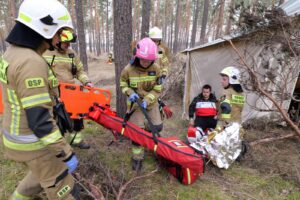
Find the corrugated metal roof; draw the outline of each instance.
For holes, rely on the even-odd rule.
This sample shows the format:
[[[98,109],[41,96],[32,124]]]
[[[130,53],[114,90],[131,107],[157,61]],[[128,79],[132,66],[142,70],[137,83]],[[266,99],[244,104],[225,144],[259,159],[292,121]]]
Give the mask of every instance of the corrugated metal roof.
[[[286,13],[289,16],[295,16],[300,15],[300,0],[288,0],[280,6]],[[195,47],[183,50],[182,53],[192,51],[194,50],[203,48],[221,43],[225,42],[223,41],[234,39],[239,37],[242,35],[235,35],[233,36],[224,36],[223,39],[220,38],[205,44]]]
[[[287,1],[280,6],[286,13],[287,15],[292,16],[300,15],[300,0],[289,0]]]

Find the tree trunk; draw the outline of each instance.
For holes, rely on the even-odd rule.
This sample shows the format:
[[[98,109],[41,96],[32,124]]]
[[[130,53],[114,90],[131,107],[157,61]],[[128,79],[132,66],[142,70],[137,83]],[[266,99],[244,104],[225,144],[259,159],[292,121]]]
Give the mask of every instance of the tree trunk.
[[[148,35],[147,33],[149,32],[150,20],[151,1],[147,0],[142,0],[142,21],[141,34],[141,38],[147,37]]]
[[[68,0],[68,9],[70,13],[71,16],[74,29],[74,30],[77,34],[77,22],[76,18],[75,5],[75,0]],[[72,43],[72,47],[77,53],[78,51],[78,42],[74,43]]]
[[[138,36],[137,35],[137,30],[139,27],[137,25],[139,18],[138,12],[139,8],[139,4],[138,0],[133,0],[133,6],[132,4],[133,8],[133,27],[132,31],[133,35],[132,36],[133,40],[137,40]]]
[[[195,46],[196,34],[197,30],[198,18],[200,7],[200,0],[196,0],[194,7],[194,14],[192,30],[191,41],[190,46],[193,47]]]
[[[101,39],[100,27],[100,23],[99,8],[98,4],[99,4],[97,0],[95,0],[94,4],[95,6],[95,38],[96,54],[98,57],[101,53],[101,44],[100,37]]]
[[[103,2],[101,2],[100,5],[100,13],[101,13],[100,15],[100,19],[101,29],[100,29],[102,37],[101,38],[101,50],[105,50],[105,41],[104,26],[104,11]]]
[[[138,18],[137,19],[137,23],[136,28],[137,26],[136,40],[139,40],[141,36],[140,37],[141,25],[141,19],[140,21],[141,10],[140,3],[141,5],[141,0],[137,0],[137,14]]]
[[[160,27],[160,0],[157,0],[156,4],[155,21],[154,26]]]
[[[181,12],[181,6],[182,2],[179,0],[177,0],[176,16],[175,28],[173,49],[173,52],[176,53],[178,49],[178,42],[179,30],[180,26]]]
[[[14,25],[14,20],[17,16],[16,5],[14,0],[9,0],[8,4],[9,12],[9,17],[8,21],[9,27],[7,27],[7,31],[10,32],[10,31]]]
[[[220,0],[220,4],[219,13],[217,26],[216,33],[216,37],[214,38],[218,39],[222,34],[222,30],[224,22],[224,14],[225,0]]]
[[[126,111],[126,96],[122,94],[120,86],[120,78],[121,72],[128,62],[131,56],[131,52],[132,28],[132,5],[131,0],[113,0],[114,25],[114,50],[115,66],[116,88],[116,95],[117,99],[116,103],[117,107],[117,112],[119,116],[123,116]]]
[[[163,26],[163,30],[162,28],[163,32],[163,37],[164,41],[167,41],[167,24],[169,21],[167,15],[167,9],[169,5],[169,1],[167,0],[165,0],[164,7],[164,11]]]
[[[77,22],[78,34],[79,46],[80,58],[84,66],[84,70],[87,71],[88,71],[87,56],[86,49],[85,32],[84,21],[83,16],[82,1],[80,0],[75,0],[76,4],[75,3],[76,13]]]
[[[280,0],[279,3],[280,6],[282,4],[286,1],[284,0]]]
[[[88,39],[89,43],[88,44],[89,50],[92,54],[93,50],[93,46],[94,42],[93,33],[94,26],[93,28],[94,17],[95,16],[91,15],[91,19],[90,17],[88,24],[87,22],[88,26],[89,27],[86,27],[88,31],[88,35],[89,41]],[[88,9],[87,7],[88,12],[93,13],[93,8],[92,3],[91,1],[93,0],[89,0],[88,3]]]
[[[233,9],[235,5],[235,0],[231,0],[229,10],[229,16],[227,22],[226,28],[225,31],[225,35],[229,35],[230,33],[231,28],[232,24],[233,14]]]
[[[110,46],[109,31],[109,0],[107,0],[106,3],[107,3],[106,8],[106,52],[109,52],[110,51],[110,47],[108,46]]]
[[[186,31],[185,29],[186,34],[185,37],[186,35],[185,40],[185,48],[188,48],[189,44],[190,29],[190,25],[191,11],[191,2],[192,4],[191,0],[187,0],[186,11],[187,15],[186,20]]]
[[[203,15],[202,20],[201,31],[200,40],[200,44],[203,44],[205,42],[206,30],[208,18],[209,4],[210,3],[209,0],[205,0],[203,10]]]
[[[173,31],[174,17],[173,10],[174,12],[173,5],[174,5],[173,0],[171,0],[171,7],[170,5],[171,9],[171,13],[170,11],[171,16],[171,20],[170,31],[170,40],[169,45],[172,49],[172,53],[173,51]]]

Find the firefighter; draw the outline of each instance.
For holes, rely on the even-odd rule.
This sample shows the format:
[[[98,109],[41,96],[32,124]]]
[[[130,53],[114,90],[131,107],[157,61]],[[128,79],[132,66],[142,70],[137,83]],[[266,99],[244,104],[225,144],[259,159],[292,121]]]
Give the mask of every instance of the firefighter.
[[[217,117],[216,99],[215,95],[211,92],[211,86],[209,85],[204,85],[202,88],[202,92],[197,96],[193,99],[192,103],[189,106],[189,110],[190,126],[199,127],[204,131],[211,128],[213,129],[216,127],[217,121],[216,117]],[[194,113],[195,115],[195,120],[194,117]]]
[[[149,30],[149,36],[154,43],[158,46],[158,59],[156,60],[156,64],[158,64],[161,69],[161,74],[163,82],[164,83],[166,78],[168,74],[169,60],[169,50],[162,42],[162,30],[157,27],[154,27]]]
[[[241,124],[241,117],[243,108],[245,101],[245,96],[239,79],[240,75],[240,71],[235,67],[230,66],[225,68],[220,72],[221,78],[221,84],[224,89],[223,94],[220,99],[220,106],[219,113],[218,117],[219,121],[218,125],[225,127],[228,123],[233,122],[237,122]]]
[[[230,123],[236,122],[241,125],[242,121],[242,112],[246,99],[242,87],[240,83],[240,71],[236,67],[230,66],[225,68],[220,72],[221,78],[221,84],[223,88],[223,94],[219,100],[219,104],[218,121],[217,130],[221,130],[225,127]],[[241,147],[241,152],[239,157],[235,160],[240,161],[241,159],[246,153],[249,147],[248,143],[244,140],[242,140]],[[241,126],[240,133],[242,139],[245,131]]]
[[[52,49],[54,44],[58,42],[62,28],[68,28],[73,29],[72,23],[69,12],[58,0],[24,0],[20,7],[19,13],[16,23],[6,39],[10,45],[1,59],[0,72],[0,81],[3,88],[3,96],[4,110],[2,128],[2,136],[5,154],[6,158],[14,161],[23,163],[29,170],[26,176],[19,184],[10,199],[13,200],[24,200],[33,199],[35,195],[44,190],[49,200],[63,200],[79,199],[76,190],[73,178],[71,174],[76,168],[78,164],[78,160],[72,149],[62,136],[57,126],[53,117],[53,96],[56,92],[58,85],[58,81],[53,75],[47,63],[42,56],[43,52],[47,49]]]
[[[158,59],[156,60],[156,64],[160,67],[161,71],[161,76],[162,84],[164,84],[166,80],[168,74],[169,62],[169,50],[166,45],[162,43],[162,30],[157,27],[154,27],[149,30],[149,36],[153,42],[157,45],[158,49]],[[172,117],[173,113],[171,109],[160,99],[159,100],[159,106],[161,113],[162,116],[166,116],[168,118]]]
[[[111,52],[109,52],[108,57],[108,61],[107,62],[108,64],[112,64],[113,62],[113,53]]]
[[[120,85],[122,92],[128,96],[128,110],[130,110],[131,104],[139,100],[141,101],[141,105],[147,112],[156,130],[159,132],[163,129],[163,124],[162,122],[158,105],[158,98],[161,93],[162,88],[161,81],[161,72],[159,66],[154,63],[157,57],[157,47],[155,43],[149,38],[144,38],[138,42],[134,51],[134,55],[132,59],[128,65],[122,70],[120,81]],[[144,148],[133,142],[132,154],[133,152],[132,161],[132,166],[133,170],[140,171],[142,167],[142,162],[144,158]],[[129,121],[135,124],[144,129],[146,128],[144,115],[140,109],[136,108],[136,104],[133,104],[135,110],[131,116]]]
[[[54,51],[46,51],[43,55],[44,57],[50,65],[53,71],[59,82],[75,84],[78,79],[84,86],[93,87],[93,85],[89,79],[86,73],[83,69],[83,65],[79,58],[76,54],[75,51],[70,48],[70,43],[75,43],[77,36],[71,30],[67,29],[62,31],[60,42],[56,43],[56,47]],[[69,140],[73,141],[72,145],[81,149],[89,149],[90,145],[83,140],[83,136],[80,130],[83,129],[83,119],[73,119],[72,121],[74,128],[74,133],[69,134]]]

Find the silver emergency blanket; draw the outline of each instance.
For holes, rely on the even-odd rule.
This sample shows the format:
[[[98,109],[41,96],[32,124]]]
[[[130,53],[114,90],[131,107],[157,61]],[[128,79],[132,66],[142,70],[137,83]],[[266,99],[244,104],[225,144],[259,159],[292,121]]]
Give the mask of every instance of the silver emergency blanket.
[[[191,144],[190,146],[197,150],[201,153],[207,154],[209,158],[214,164],[220,168],[223,168],[228,169],[230,165],[234,162],[236,158],[240,155],[242,147],[242,140],[240,132],[240,128],[241,128],[239,123],[233,123],[229,125],[224,129],[225,130],[216,133],[215,131],[215,135],[214,137],[209,143],[208,140],[209,136],[204,136],[201,140],[201,141]],[[213,134],[212,132],[207,135]]]

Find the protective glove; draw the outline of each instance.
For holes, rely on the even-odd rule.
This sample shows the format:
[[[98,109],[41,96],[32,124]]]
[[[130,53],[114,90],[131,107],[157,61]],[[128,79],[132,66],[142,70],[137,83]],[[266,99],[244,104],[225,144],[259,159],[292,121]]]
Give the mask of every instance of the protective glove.
[[[94,86],[93,83],[89,82],[84,85],[91,88],[95,87]]]
[[[163,110],[165,115],[167,119],[171,118],[173,114],[172,110],[167,106],[165,106],[167,105],[163,106]]]
[[[139,99],[139,95],[136,93],[134,93],[129,96],[129,101],[132,102],[136,102],[137,99]]]
[[[147,102],[146,101],[142,101],[141,105],[145,110],[147,107]]]
[[[164,84],[166,81],[166,75],[161,75],[159,78],[159,82],[160,84]]]
[[[74,153],[67,159],[63,161],[66,163],[66,164],[68,168],[68,173],[73,173],[77,167],[79,162],[75,154]]]

